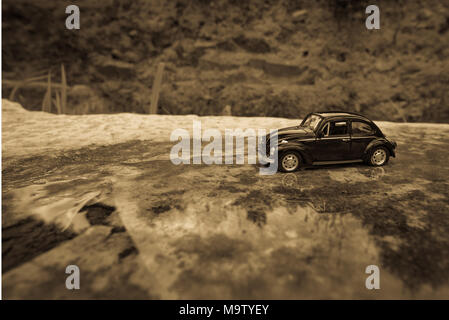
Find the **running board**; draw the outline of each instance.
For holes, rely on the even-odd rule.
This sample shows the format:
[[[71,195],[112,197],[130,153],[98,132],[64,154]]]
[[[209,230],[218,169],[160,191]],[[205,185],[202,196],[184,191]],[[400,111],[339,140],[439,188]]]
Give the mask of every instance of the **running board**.
[[[325,165],[338,164],[355,163],[363,162],[364,161],[360,159],[358,160],[352,160],[334,161],[323,161],[313,162],[312,165]]]

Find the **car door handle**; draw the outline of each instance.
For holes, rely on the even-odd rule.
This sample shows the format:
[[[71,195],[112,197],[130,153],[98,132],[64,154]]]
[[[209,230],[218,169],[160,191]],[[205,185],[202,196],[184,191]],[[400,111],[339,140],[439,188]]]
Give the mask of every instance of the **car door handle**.
[[[343,138],[342,141],[345,142],[350,142],[350,139],[348,138]]]

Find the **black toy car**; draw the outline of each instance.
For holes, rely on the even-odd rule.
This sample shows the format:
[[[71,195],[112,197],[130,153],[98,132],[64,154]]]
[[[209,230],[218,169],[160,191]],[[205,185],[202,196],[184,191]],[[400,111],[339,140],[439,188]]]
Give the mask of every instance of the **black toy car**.
[[[312,113],[308,114],[299,126],[278,129],[278,168],[284,172],[292,172],[303,166],[359,162],[365,162],[373,166],[381,166],[387,163],[390,156],[395,157],[396,142],[389,140],[385,136],[374,122],[359,114],[349,112],[332,111]],[[267,150],[268,156],[272,155],[272,150]],[[269,137],[267,137],[267,146],[269,146]]]

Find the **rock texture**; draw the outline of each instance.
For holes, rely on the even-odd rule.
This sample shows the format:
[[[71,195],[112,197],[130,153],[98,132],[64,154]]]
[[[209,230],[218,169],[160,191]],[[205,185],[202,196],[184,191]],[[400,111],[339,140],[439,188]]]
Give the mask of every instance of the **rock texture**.
[[[311,110],[341,109],[361,112],[376,120],[448,122],[449,12],[447,1],[439,0],[411,1],[378,1],[381,13],[381,30],[368,31],[365,27],[365,8],[372,2],[343,0],[307,1],[288,0],[242,1],[226,0],[186,1],[109,0],[96,3],[86,0],[77,1],[82,13],[82,27],[75,32],[64,29],[65,3],[56,1],[6,0],[3,4],[3,78],[23,79],[32,71],[59,67],[60,62],[65,64],[70,84],[88,85],[93,90],[87,102],[69,94],[69,113],[147,112],[156,66],[161,61],[165,66],[159,113],[172,114],[220,115],[226,105],[231,105],[234,116],[302,117]],[[20,89],[16,98],[30,109],[40,109],[44,91]],[[11,88],[4,88],[3,96],[9,96]]]
[[[19,105],[3,99],[2,235],[3,299],[97,299],[108,298],[131,299],[206,299],[231,298],[254,299],[340,298],[448,298],[449,286],[446,273],[449,267],[448,225],[449,173],[447,166],[449,125],[379,123],[380,127],[399,144],[397,157],[383,168],[373,168],[362,165],[324,167],[287,174],[261,176],[254,165],[173,165],[167,158],[173,142],[169,142],[170,132],[178,126],[189,129],[193,119],[202,121],[205,127],[225,128],[241,127],[268,128],[296,124],[297,120],[267,118],[152,116],[124,114],[110,115],[62,116],[26,111]],[[81,290],[65,289],[65,269],[70,263],[80,267]],[[381,269],[381,290],[367,290],[365,268],[373,263]]]

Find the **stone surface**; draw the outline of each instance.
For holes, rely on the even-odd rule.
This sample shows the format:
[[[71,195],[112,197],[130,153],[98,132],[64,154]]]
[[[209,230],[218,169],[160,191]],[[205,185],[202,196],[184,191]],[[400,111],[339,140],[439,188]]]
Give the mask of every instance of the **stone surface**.
[[[250,165],[173,165],[167,157],[173,142],[169,142],[170,132],[178,126],[188,129],[194,120],[202,120],[204,128],[277,127],[295,124],[298,120],[229,117],[145,116],[122,114],[111,116],[52,116],[38,112],[23,112],[19,106],[3,101],[3,142],[5,147],[3,155],[3,263],[10,263],[3,270],[3,298],[72,299],[82,298],[215,299],[219,298],[266,299],[326,298],[448,298],[449,290],[446,273],[449,267],[448,225],[449,173],[447,166],[449,125],[378,123],[387,135],[398,142],[398,155],[386,167],[374,168],[363,165],[331,166],[304,170],[292,174],[260,175],[257,167]],[[65,267],[69,264],[79,265],[81,273],[81,289],[73,292],[65,288]],[[381,269],[381,291],[367,290],[365,268],[373,263]],[[46,143],[51,133],[35,129],[47,126],[50,121],[55,124],[59,143]],[[77,134],[86,140],[73,139]],[[25,138],[13,140],[21,133]]]

